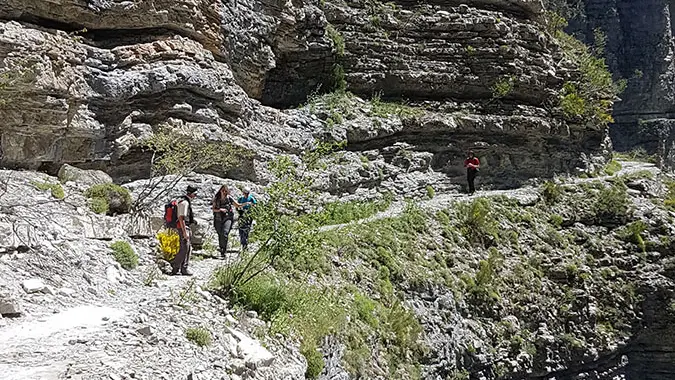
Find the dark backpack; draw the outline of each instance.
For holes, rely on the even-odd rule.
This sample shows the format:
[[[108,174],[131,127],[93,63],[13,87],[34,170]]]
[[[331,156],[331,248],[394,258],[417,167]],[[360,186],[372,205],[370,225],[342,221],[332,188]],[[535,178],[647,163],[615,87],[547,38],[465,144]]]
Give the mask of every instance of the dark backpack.
[[[181,198],[171,201],[165,205],[164,216],[164,221],[165,227],[172,228],[177,228],[178,220],[178,211],[177,207],[179,202],[183,200],[187,200],[189,207],[187,225],[191,224],[192,220],[192,213],[191,206],[189,198],[185,197],[181,197]]]

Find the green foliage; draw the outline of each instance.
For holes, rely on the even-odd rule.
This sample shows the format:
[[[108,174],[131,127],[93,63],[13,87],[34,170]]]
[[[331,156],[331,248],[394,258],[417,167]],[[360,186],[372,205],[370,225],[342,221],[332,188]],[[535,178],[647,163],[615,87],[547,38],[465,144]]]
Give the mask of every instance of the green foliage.
[[[668,189],[668,192],[665,199],[664,204],[666,207],[672,211],[675,211],[675,181],[666,181],[665,183]]]
[[[616,160],[612,160],[603,168],[603,172],[608,175],[612,176],[622,169],[622,165],[618,162]]]
[[[643,241],[642,233],[647,230],[647,224],[639,220],[625,226],[617,232],[617,235],[623,240],[637,245],[641,252],[646,252],[646,247],[644,239]]]
[[[550,223],[557,228],[559,228],[563,223],[563,217],[557,214],[552,214],[549,219],[549,223]]]
[[[550,205],[557,203],[561,199],[563,194],[563,190],[562,186],[551,181],[546,181],[543,186],[542,193],[544,197],[545,202]]]
[[[461,278],[465,285],[468,292],[477,299],[486,302],[494,302],[500,300],[499,287],[499,280],[496,274],[503,264],[503,255],[495,249],[491,249],[487,260],[479,260],[479,268],[474,278],[466,276]]]
[[[465,369],[453,369],[448,376],[448,380],[469,380],[470,378],[470,373]]]
[[[381,101],[381,93],[376,93],[371,100],[371,116],[374,116],[383,118],[387,118],[393,115],[403,118],[408,117],[415,117],[420,116],[423,112],[421,109],[409,106],[405,104],[401,104],[390,102]]]
[[[315,346],[310,346],[303,344],[300,351],[307,361],[307,367],[305,375],[306,379],[317,379],[323,370],[325,366],[325,362],[322,355]]]
[[[475,55],[477,49],[470,45],[467,45],[465,48],[466,51],[469,56],[471,56]]]
[[[333,66],[333,90],[340,92],[345,92],[347,88],[347,83],[344,69],[342,65],[336,62]]]
[[[567,21],[557,12],[566,12],[570,9],[567,5],[563,6],[550,6],[550,11],[546,13],[548,31],[558,42],[567,59],[575,63],[579,70],[580,78],[571,82],[566,82],[561,90],[560,99],[560,105],[564,115],[569,118],[580,120],[589,120],[593,123],[603,125],[613,122],[611,114],[611,108],[614,100],[625,88],[626,84],[625,80],[614,82],[604,59],[600,57],[604,52],[604,46],[606,42],[606,38],[601,30],[596,30],[594,35],[596,42],[594,51],[577,39],[567,34],[563,30],[567,25]]]
[[[515,81],[515,77],[506,77],[498,80],[491,88],[492,92],[493,99],[500,99],[505,97],[509,95],[513,90]]]
[[[434,188],[430,185],[427,185],[426,188],[427,195],[429,199],[433,199],[434,198],[436,193]]]
[[[486,198],[480,198],[468,203],[459,203],[456,208],[458,213],[458,224],[463,235],[473,244],[479,243],[485,246],[488,242],[497,238],[498,234],[498,224],[496,219],[492,212],[493,204]]]
[[[391,203],[391,196],[384,199],[375,201],[362,201],[336,202],[325,204],[319,212],[305,215],[300,218],[304,223],[320,226],[348,223],[352,221],[364,219],[388,209]]]
[[[125,241],[118,241],[111,244],[112,254],[115,259],[124,269],[128,270],[132,270],[138,266],[138,257],[129,243]]]
[[[7,59],[3,62],[3,66],[0,70],[0,109],[6,109],[15,107],[13,103],[17,100],[21,98],[21,90],[33,85],[35,81],[34,64],[27,59],[23,59],[12,62]]]
[[[617,160],[643,162],[656,163],[658,159],[658,155],[649,155],[645,149],[640,147],[627,152],[613,152],[613,158]]]
[[[345,52],[345,42],[343,37],[339,31],[330,23],[326,27],[326,31],[329,37],[333,42],[336,52],[339,57],[343,56]]]
[[[39,190],[43,191],[50,190],[52,197],[59,199],[64,199],[65,195],[63,187],[58,183],[53,184],[48,182],[33,182],[32,184]]]
[[[356,293],[354,296],[354,306],[356,310],[356,313],[360,320],[361,320],[373,328],[377,328],[379,321],[375,313],[377,306],[376,302],[360,293]]]
[[[140,210],[150,207],[159,199],[163,199],[185,176],[192,172],[209,170],[224,173],[229,169],[238,165],[243,161],[252,159],[254,152],[229,142],[205,140],[203,136],[184,134],[169,127],[162,127],[151,136],[138,142],[139,147],[152,154],[152,177],[148,183],[140,192],[133,207]]]
[[[625,185],[621,182],[616,182],[608,186],[602,188],[599,193],[593,206],[593,210],[598,221],[622,222],[626,218],[629,211],[629,201]]]
[[[212,342],[212,336],[210,331],[205,328],[201,327],[193,327],[189,328],[185,331],[185,335],[187,339],[200,347],[210,346]]]
[[[108,213],[109,209],[109,204],[106,198],[93,198],[89,200],[89,206],[91,210],[92,211],[97,214],[104,214]]]
[[[96,213],[121,214],[129,212],[132,205],[132,197],[127,189],[115,184],[99,184],[91,187],[85,191],[85,196],[90,199],[89,204],[92,211]]]
[[[325,167],[321,167],[320,163],[322,158],[324,158],[337,151],[342,150],[346,147],[348,141],[341,141],[339,142],[322,142],[318,144],[315,148],[309,151],[304,153],[302,159],[307,168],[311,170],[325,169]]]

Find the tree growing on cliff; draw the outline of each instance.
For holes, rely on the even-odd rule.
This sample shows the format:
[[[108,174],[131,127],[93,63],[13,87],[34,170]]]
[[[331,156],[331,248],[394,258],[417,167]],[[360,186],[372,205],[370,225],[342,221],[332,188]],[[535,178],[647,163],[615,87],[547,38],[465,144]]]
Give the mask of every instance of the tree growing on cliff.
[[[559,106],[565,117],[576,121],[587,122],[597,125],[606,125],[613,121],[611,114],[613,103],[624,89],[626,84],[624,80],[614,81],[603,57],[596,55],[605,49],[601,46],[593,50],[574,37],[564,32],[567,22],[565,18],[554,12],[547,12],[549,31],[559,44],[566,60],[572,63],[579,70],[570,76],[561,89]],[[604,40],[601,33],[596,33],[602,45],[604,45]]]

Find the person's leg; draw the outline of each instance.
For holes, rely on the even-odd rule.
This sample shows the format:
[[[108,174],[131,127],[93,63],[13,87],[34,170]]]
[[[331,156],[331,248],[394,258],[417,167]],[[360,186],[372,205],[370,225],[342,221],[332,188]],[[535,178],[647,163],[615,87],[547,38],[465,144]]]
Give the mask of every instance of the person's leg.
[[[471,169],[468,169],[467,172],[467,176],[469,189],[469,193],[472,194],[475,192],[475,187],[474,180],[475,182],[476,171]]]
[[[186,240],[186,245],[184,258],[181,264],[180,271],[183,275],[191,275],[191,274],[188,270],[189,263],[192,249],[191,244],[191,232],[189,228],[188,227],[187,232],[190,237],[190,241]]]
[[[227,251],[227,247],[229,235],[232,226],[233,220],[232,218],[228,218],[223,221],[222,233],[223,239],[223,244],[221,248],[224,255]]]
[[[214,227],[218,236],[219,246],[219,251],[222,257],[224,257],[226,253],[227,241],[227,237],[223,233],[224,220],[223,220],[218,216],[214,216]]]
[[[179,250],[174,258],[171,263],[172,270],[171,274],[177,274],[183,266],[183,263],[187,254],[189,244],[187,240],[183,235],[182,231],[180,229],[176,229],[179,236]]]
[[[249,222],[250,223],[245,223],[240,226],[239,228],[240,242],[242,246],[243,251],[247,249],[248,242],[248,238],[250,231],[251,227],[251,223]]]

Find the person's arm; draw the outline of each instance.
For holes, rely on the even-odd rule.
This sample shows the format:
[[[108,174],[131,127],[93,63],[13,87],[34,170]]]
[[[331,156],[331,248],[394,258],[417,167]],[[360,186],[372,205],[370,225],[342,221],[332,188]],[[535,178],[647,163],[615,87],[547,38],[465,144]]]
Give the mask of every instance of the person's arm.
[[[181,201],[178,205],[178,222],[177,224],[179,229],[180,229],[185,240],[190,240],[190,236],[187,232],[187,228],[185,220],[185,217],[188,211],[187,210],[187,206],[183,203],[186,201]]]
[[[243,206],[242,203],[240,203],[232,197],[230,197],[230,200],[235,207],[237,208],[241,208]]]
[[[216,204],[217,200],[217,197],[214,197],[213,201],[212,199],[212,210],[216,212],[220,211],[220,209],[218,208]]]

